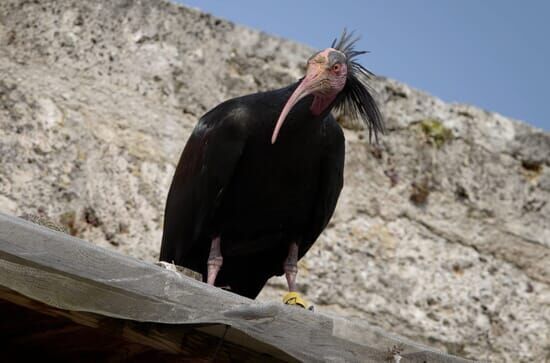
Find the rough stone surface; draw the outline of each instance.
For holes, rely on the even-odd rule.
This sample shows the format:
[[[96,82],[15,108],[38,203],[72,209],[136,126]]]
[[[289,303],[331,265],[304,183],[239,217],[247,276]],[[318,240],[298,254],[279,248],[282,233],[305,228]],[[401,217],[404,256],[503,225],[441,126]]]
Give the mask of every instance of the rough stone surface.
[[[359,317],[377,326],[464,357],[497,362],[541,362],[550,359],[550,134],[526,125],[468,105],[448,104],[393,80],[378,79],[374,84],[389,130],[378,146],[369,145],[363,131],[347,130],[346,186],[330,226],[301,264],[299,279],[301,289],[318,310]],[[14,215],[33,214],[61,223],[71,234],[151,262],[158,258],[164,202],[175,164],[194,123],[201,114],[226,98],[281,86],[298,79],[312,50],[305,46],[269,36],[165,1],[79,1],[75,0],[43,1],[4,0],[0,2],[0,210]],[[281,299],[284,280],[275,277],[259,298]],[[327,42],[336,35],[327,33]]]

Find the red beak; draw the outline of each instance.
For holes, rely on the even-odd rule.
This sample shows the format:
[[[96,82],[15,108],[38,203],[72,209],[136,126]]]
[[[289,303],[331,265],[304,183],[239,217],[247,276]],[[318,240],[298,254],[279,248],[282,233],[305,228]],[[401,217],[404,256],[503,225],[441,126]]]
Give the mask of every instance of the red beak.
[[[309,72],[306,76],[295,90],[286,103],[278,119],[272,135],[271,142],[273,144],[275,143],[278,136],[280,130],[288,114],[293,107],[303,98],[314,92],[315,88],[314,86],[316,82],[317,76],[321,73]]]

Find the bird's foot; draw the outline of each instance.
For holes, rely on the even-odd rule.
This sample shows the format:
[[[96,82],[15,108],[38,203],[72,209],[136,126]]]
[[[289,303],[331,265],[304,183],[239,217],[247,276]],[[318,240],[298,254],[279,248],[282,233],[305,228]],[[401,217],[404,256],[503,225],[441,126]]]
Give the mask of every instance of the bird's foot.
[[[283,298],[283,303],[287,305],[299,306],[299,307],[313,311],[313,305],[309,305],[301,296],[299,293],[295,292],[288,292]]]

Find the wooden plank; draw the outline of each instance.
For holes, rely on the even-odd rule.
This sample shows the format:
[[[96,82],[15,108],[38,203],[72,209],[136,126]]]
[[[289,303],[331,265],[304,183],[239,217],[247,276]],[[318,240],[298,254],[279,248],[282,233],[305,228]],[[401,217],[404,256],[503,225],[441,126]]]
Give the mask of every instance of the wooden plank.
[[[85,312],[128,320],[179,325],[181,329],[199,324],[218,326],[218,328],[205,328],[205,334],[221,336],[220,326],[230,326],[226,339],[241,346],[283,360],[364,362],[385,360],[394,346],[400,346],[400,355],[411,362],[421,362],[427,358],[431,362],[464,362],[465,360],[440,353],[406,339],[386,333],[369,325],[283,305],[278,302],[265,304],[247,299],[150,264],[98,247],[79,239],[41,227],[20,219],[0,214],[0,285],[30,298],[60,309]]]
[[[16,338],[12,342],[18,344],[23,344],[28,341],[45,339],[52,336],[79,331],[83,326],[105,332],[112,336],[121,338],[125,341],[149,347],[159,351],[196,359],[200,358],[208,360],[216,356],[216,361],[228,361],[232,359],[240,361],[249,360],[268,362],[278,362],[283,361],[230,342],[225,339],[218,338],[213,334],[207,334],[200,329],[208,329],[202,326],[184,326],[164,324],[144,323],[106,317],[101,315],[85,312],[62,310],[31,299],[8,289],[0,287],[0,301],[2,300],[48,316],[70,320],[79,325],[68,325],[52,329],[47,326],[42,326],[40,331]],[[216,328],[225,330],[225,327],[213,326],[209,329]]]
[[[137,363],[144,362],[152,362],[165,363],[202,360],[203,361],[211,360],[214,356],[213,349],[208,347],[196,351],[192,356],[188,355],[176,354],[153,348],[138,341],[130,341],[110,324],[101,324],[96,328],[78,324],[65,317],[54,314],[49,315],[0,299],[0,348],[2,352],[2,362],[32,362],[39,356],[41,361],[62,362],[114,362],[129,361]],[[229,361],[224,353],[227,346],[223,345],[216,357],[216,361]],[[38,306],[33,304],[33,308]]]

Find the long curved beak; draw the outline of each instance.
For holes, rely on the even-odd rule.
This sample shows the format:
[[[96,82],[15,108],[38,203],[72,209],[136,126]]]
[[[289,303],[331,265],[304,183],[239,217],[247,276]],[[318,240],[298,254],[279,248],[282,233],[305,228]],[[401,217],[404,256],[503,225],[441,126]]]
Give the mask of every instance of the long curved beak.
[[[292,94],[286,103],[278,119],[272,135],[271,142],[273,144],[276,142],[279,132],[288,114],[293,107],[303,98],[314,92],[317,79],[320,72],[309,72]]]

